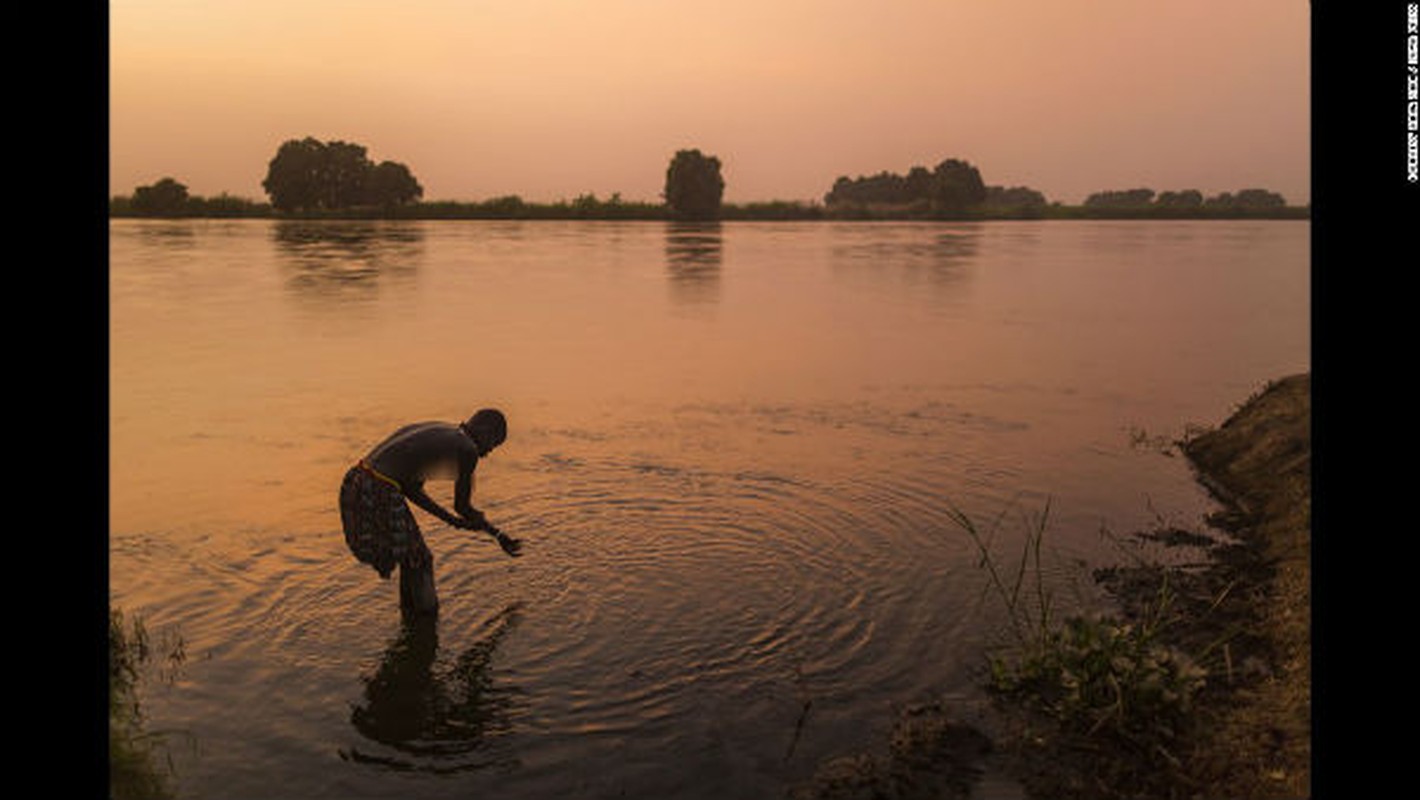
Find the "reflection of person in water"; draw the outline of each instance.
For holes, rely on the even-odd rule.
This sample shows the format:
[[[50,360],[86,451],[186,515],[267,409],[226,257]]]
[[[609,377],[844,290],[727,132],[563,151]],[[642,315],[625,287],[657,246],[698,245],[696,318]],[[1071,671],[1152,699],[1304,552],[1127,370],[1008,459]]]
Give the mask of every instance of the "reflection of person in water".
[[[352,709],[351,724],[367,739],[412,756],[457,756],[486,749],[489,738],[511,730],[510,713],[517,693],[514,689],[494,686],[490,675],[492,658],[500,642],[517,621],[519,606],[511,605],[485,624],[484,635],[447,667],[436,668],[438,641],[436,618],[426,615],[407,618],[394,642],[389,646],[375,674],[365,678],[364,703]],[[352,760],[382,762],[387,760],[353,750],[347,754]]]
[[[431,615],[439,608],[433,576],[433,559],[405,499],[457,529],[488,531],[511,557],[520,554],[520,542],[499,531],[470,503],[475,465],[506,440],[506,420],[498,410],[483,408],[463,423],[424,422],[404,426],[388,437],[346,473],[340,492],[341,519],[347,544],[360,561],[369,564],[385,579],[397,565],[400,569],[400,601],[403,611]],[[451,478],[455,481],[453,513],[427,496],[422,486],[430,478]]]

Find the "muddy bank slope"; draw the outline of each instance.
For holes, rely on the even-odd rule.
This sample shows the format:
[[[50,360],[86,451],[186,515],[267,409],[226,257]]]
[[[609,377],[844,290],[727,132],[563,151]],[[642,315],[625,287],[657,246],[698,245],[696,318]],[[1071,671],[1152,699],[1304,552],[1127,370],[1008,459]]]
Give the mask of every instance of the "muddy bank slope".
[[[1199,479],[1225,506],[1218,524],[1238,537],[1262,571],[1263,584],[1253,588],[1250,611],[1263,668],[1260,677],[1219,698],[1220,726],[1208,760],[1230,781],[1233,797],[1302,797],[1310,795],[1311,717],[1310,681],[1311,603],[1311,390],[1309,373],[1278,380],[1250,399],[1219,428],[1192,436],[1181,447],[1197,470]]]

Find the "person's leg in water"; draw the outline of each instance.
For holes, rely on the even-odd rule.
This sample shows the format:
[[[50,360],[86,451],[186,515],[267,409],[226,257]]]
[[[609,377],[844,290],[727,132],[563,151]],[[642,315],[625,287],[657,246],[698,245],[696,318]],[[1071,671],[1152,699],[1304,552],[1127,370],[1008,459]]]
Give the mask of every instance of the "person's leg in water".
[[[437,614],[439,604],[435,588],[432,556],[424,559],[417,566],[406,563],[400,566],[400,604],[402,612],[418,615],[430,615]]]
[[[434,579],[434,558],[411,516],[408,529],[410,536],[409,549],[400,563],[400,603],[402,611],[407,615],[432,615],[438,612],[438,603]]]

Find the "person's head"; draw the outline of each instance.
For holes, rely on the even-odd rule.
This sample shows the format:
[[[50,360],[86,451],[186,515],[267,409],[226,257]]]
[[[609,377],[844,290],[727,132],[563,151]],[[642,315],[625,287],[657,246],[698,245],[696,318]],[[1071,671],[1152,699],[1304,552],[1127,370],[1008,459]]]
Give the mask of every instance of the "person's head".
[[[495,409],[483,409],[478,411],[467,420],[461,424],[462,429],[478,446],[480,454],[487,454],[505,441],[507,434],[507,426],[505,417],[501,412]]]

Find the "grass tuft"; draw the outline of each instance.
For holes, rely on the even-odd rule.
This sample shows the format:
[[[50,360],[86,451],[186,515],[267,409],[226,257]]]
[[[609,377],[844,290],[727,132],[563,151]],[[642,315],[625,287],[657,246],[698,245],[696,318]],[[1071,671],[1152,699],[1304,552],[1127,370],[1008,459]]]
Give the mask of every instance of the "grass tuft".
[[[109,769],[110,797],[114,800],[150,798],[159,800],[176,797],[170,784],[172,764],[167,752],[164,735],[145,730],[143,710],[139,698],[139,687],[152,668],[156,668],[164,681],[172,682],[185,659],[185,647],[180,637],[165,636],[154,642],[141,617],[126,618],[120,609],[111,607],[109,622]],[[155,663],[155,657],[160,655],[162,660]]]

